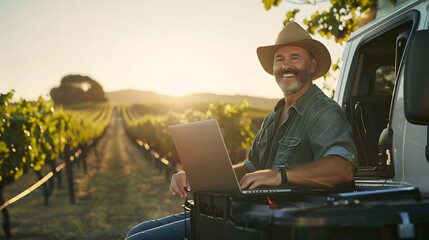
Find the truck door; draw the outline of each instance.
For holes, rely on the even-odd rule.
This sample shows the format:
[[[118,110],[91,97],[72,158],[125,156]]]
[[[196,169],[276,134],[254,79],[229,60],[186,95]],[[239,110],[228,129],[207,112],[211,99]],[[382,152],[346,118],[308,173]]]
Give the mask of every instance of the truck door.
[[[391,128],[394,133],[392,141],[392,148],[395,153],[395,158],[401,159],[401,162],[395,160],[395,170],[402,172],[402,179],[395,176],[395,180],[399,181],[402,186],[417,186],[424,195],[429,195],[429,186],[428,182],[429,168],[429,148],[426,149],[429,139],[427,138],[429,125],[420,125],[420,122],[416,121],[417,117],[412,118],[407,120],[405,111],[407,111],[405,106],[408,106],[408,114],[410,107],[418,107],[423,103],[428,102],[427,88],[424,87],[429,79],[428,62],[427,58],[429,50],[428,40],[429,35],[427,24],[422,24],[422,31],[418,31],[411,35],[404,54],[404,58],[399,70],[397,84],[393,101],[391,119]],[[408,89],[412,88],[420,90],[419,91],[404,93]],[[419,108],[425,113],[427,113],[427,108]],[[418,78],[416,74],[419,73]]]
[[[415,31],[419,17],[419,13],[413,10],[389,20],[389,24],[375,24],[372,28],[368,28],[357,36],[356,51],[351,62],[344,91],[343,104],[346,115],[352,126],[354,139],[358,152],[358,166],[356,174],[356,184],[369,187],[400,186],[403,176],[402,169],[396,167],[402,164],[400,153],[403,149],[397,148],[393,149],[392,142],[392,136],[401,135],[401,129],[392,129],[389,133],[389,145],[387,149],[383,149],[384,156],[379,155],[379,139],[382,132],[385,128],[392,125],[392,103],[395,98],[395,92],[397,87],[397,74],[409,34]]]

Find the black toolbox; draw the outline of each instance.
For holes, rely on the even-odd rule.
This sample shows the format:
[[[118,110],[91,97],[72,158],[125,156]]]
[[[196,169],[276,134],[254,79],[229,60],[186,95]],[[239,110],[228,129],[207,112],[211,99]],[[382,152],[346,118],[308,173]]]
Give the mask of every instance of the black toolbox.
[[[392,189],[343,193],[328,191],[314,191],[308,190],[288,193],[268,194],[263,194],[246,197],[215,193],[193,193],[194,204],[191,211],[191,239],[366,239],[429,239],[429,201],[423,201],[417,188]]]

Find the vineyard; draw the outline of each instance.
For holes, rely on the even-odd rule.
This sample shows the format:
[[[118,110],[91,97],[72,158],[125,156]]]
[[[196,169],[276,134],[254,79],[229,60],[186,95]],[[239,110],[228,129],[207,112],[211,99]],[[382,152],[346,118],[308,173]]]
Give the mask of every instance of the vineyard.
[[[221,103],[213,104],[209,104],[207,111],[201,111],[190,109],[185,110],[182,114],[170,111],[168,113],[161,115],[148,114],[139,110],[135,105],[122,105],[119,107],[128,137],[145,149],[149,157],[153,158],[165,167],[167,180],[176,170],[180,169],[180,161],[167,126],[210,119],[216,119],[218,122],[225,140],[225,143],[233,163],[237,163],[245,158],[245,151],[250,145],[254,137],[254,134],[251,128],[251,120],[248,114],[248,104],[244,101],[243,103],[236,105],[225,104]]]
[[[0,127],[0,154],[1,172],[0,189],[3,219],[3,229],[6,237],[11,237],[12,233],[21,231],[15,227],[11,234],[14,217],[10,218],[8,209],[22,215],[25,207],[34,209],[34,201],[25,201],[19,200],[29,195],[27,199],[39,199],[32,191],[42,193],[41,208],[46,207],[46,211],[50,211],[51,205],[64,207],[54,207],[55,216],[62,212],[84,205],[84,213],[76,215],[71,222],[77,227],[69,231],[63,230],[45,230],[49,236],[53,235],[57,238],[84,239],[81,235],[108,234],[114,239],[121,239],[131,227],[141,221],[180,211],[181,199],[172,198],[168,190],[169,177],[181,167],[168,129],[170,125],[214,118],[218,120],[232,161],[237,162],[244,159],[246,151],[254,137],[252,120],[256,119],[258,126],[262,120],[263,114],[254,109],[250,110],[246,102],[234,105],[220,103],[214,104],[200,105],[194,110],[189,108],[181,111],[172,111],[156,105],[130,104],[113,105],[108,103],[98,104],[91,103],[75,105],[65,108],[54,106],[41,98],[36,102],[30,103],[24,100],[11,104],[12,93],[1,94]],[[27,188],[4,198],[3,190],[12,184],[24,185],[32,181],[28,175],[36,174],[37,179]],[[63,174],[67,183],[67,203],[52,202],[66,190],[61,185]],[[16,222],[26,222],[24,218],[17,217]],[[251,119],[249,112],[257,117]],[[54,196],[57,191],[59,195]]]

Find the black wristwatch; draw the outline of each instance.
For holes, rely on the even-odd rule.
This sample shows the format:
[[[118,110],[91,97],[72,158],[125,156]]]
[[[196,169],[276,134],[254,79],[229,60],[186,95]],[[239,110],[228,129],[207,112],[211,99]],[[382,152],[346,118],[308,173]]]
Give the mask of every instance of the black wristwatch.
[[[281,176],[282,182],[280,183],[284,184],[288,182],[286,171],[287,171],[287,166],[285,165],[278,165],[277,168],[281,174]]]

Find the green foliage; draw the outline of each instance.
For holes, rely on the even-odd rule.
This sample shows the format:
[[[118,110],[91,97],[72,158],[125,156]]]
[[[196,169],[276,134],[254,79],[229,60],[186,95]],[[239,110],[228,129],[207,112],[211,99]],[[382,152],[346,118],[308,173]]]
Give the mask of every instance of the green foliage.
[[[268,10],[272,7],[270,6],[278,6],[278,4],[282,1],[280,0],[263,0],[264,5],[266,10]]]
[[[318,34],[329,39],[333,36],[337,43],[343,44],[342,43],[347,40],[351,33],[368,22],[374,19],[378,1],[376,0],[353,1],[343,0],[330,0],[331,6],[329,10],[321,12],[317,11],[312,14],[309,18],[304,19],[304,24],[307,25],[307,31],[311,34]],[[295,17],[299,10],[295,9],[286,13],[286,17],[284,24],[295,20]],[[278,6],[281,1],[265,0],[263,2],[266,10],[269,10],[273,6]],[[301,3],[308,4],[317,4],[317,1],[302,0]],[[396,0],[389,0],[394,5],[396,5]]]
[[[11,112],[10,123],[8,127],[6,128],[2,139],[9,149],[9,157],[4,159],[0,171],[2,176],[13,176],[17,178],[23,174],[27,170],[31,167],[39,168],[44,162],[45,156],[40,154],[36,139],[36,137],[32,135],[36,130],[38,126],[34,109],[31,104],[24,100],[20,100],[16,107],[15,111]]]
[[[9,148],[8,148],[6,143],[1,140],[5,138],[5,134],[6,128],[10,128],[10,117],[11,119],[10,113],[9,102],[11,99],[14,93],[10,92],[6,94],[0,94],[0,166],[2,166],[4,162],[4,159],[9,158],[10,154]],[[0,176],[0,180],[3,175],[2,173]],[[1,170],[0,168],[0,172],[1,174]]]
[[[121,105],[121,113],[126,124],[128,133],[134,139],[139,139],[144,141],[150,145],[151,149],[155,149],[160,154],[166,157],[171,161],[178,163],[179,161],[172,138],[167,126],[178,124],[199,121],[209,119],[217,119],[225,140],[230,155],[233,162],[243,161],[237,157],[235,153],[238,149],[242,149],[248,147],[251,143],[254,137],[251,127],[251,121],[248,115],[248,105],[245,100],[242,104],[234,105],[220,103],[214,104],[210,104],[206,111],[197,111],[192,109],[188,109],[181,113],[170,112],[163,115],[156,115],[148,114],[137,118],[132,112],[133,106]]]
[[[245,148],[249,146],[253,140],[254,136],[253,132],[251,130],[251,120],[247,114],[248,110],[248,104],[245,100],[244,102],[238,105],[222,104],[223,103],[209,105],[209,109],[206,113],[210,119],[211,118],[217,119],[226,143],[229,149],[230,153],[238,148]]]
[[[11,91],[10,93],[0,95],[0,174],[0,180],[13,177],[15,179],[31,169],[39,171],[45,163],[59,157],[60,153],[64,151],[66,143],[75,148],[80,144],[83,144],[100,135],[108,123],[112,111],[112,107],[107,104],[98,110],[107,112],[102,114],[94,111],[92,114],[98,116],[91,118],[89,114],[62,111],[62,109],[55,109],[52,102],[45,102],[44,98],[39,98],[37,102],[32,104],[22,99],[12,109],[9,102],[13,95]]]

